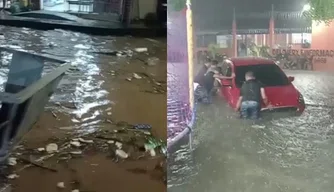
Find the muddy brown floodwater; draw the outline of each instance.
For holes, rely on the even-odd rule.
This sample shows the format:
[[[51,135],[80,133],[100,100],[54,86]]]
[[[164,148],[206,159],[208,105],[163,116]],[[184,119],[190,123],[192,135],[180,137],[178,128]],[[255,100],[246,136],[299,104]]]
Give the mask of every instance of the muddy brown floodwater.
[[[165,141],[166,135],[166,39],[149,39],[126,37],[94,37],[82,34],[58,30],[50,31],[37,31],[29,29],[9,28],[1,28],[6,40],[5,44],[57,56],[72,62],[73,68],[62,81],[57,91],[51,99],[40,119],[29,133],[22,140],[22,150],[31,150],[43,147],[50,143],[56,143],[60,146],[72,138],[98,131],[100,129],[115,129],[110,123],[122,121],[132,124],[143,123],[152,125],[152,132],[154,136]],[[64,182],[66,187],[63,191],[70,191],[75,188],[88,192],[127,191],[156,191],[166,191],[166,185],[161,178],[166,173],[155,168],[163,157],[150,157],[132,161],[114,162],[104,154],[96,151],[84,155],[80,158],[71,159],[61,164],[56,157],[51,157],[42,163],[59,171],[54,172],[34,166],[23,169],[24,164],[19,163],[14,169],[20,178],[9,181],[13,188],[13,192],[49,192],[60,191],[56,186],[58,182]],[[149,51],[141,53],[134,53],[132,57],[123,57],[100,54],[95,52],[115,50],[133,50],[139,47],[146,47]],[[146,60],[153,57],[159,58],[159,62],[152,66],[147,65]],[[130,81],[125,79],[133,76],[134,72],[143,78],[139,79],[134,78]],[[160,88],[157,94],[152,78]],[[127,171],[130,170],[148,170],[144,174],[140,171]]]

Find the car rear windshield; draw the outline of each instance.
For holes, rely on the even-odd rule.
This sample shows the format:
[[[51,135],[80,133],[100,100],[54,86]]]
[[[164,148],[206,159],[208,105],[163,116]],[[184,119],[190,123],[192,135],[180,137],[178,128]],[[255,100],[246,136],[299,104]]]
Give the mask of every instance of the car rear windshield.
[[[272,64],[260,64],[262,65],[258,65],[240,66],[236,67],[236,72],[235,70],[236,76],[236,83],[237,87],[241,87],[241,86],[245,80],[245,73],[249,71],[252,71],[255,75],[256,79],[260,81],[265,87],[272,86],[281,86],[288,85],[289,83],[288,79],[284,72],[276,65]]]

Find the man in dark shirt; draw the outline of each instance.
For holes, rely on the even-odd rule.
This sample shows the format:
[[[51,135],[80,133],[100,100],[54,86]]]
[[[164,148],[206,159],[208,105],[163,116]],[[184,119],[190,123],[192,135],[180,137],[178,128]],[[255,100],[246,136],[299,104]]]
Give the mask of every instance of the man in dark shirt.
[[[206,74],[204,76],[203,83],[204,83],[203,85],[204,89],[208,92],[206,93],[211,93],[212,89],[214,88],[215,76],[217,74],[219,74],[219,68],[214,65],[212,65],[208,70]]]
[[[234,77],[226,77],[220,74],[221,69],[215,65],[217,64],[215,63],[214,62],[204,75],[203,78],[202,84],[198,86],[196,90],[195,91],[195,95],[196,101],[202,102],[207,104],[211,103],[211,98],[213,94],[214,90],[214,83],[216,80],[216,78],[225,79],[230,79]]]
[[[213,63],[211,59],[209,58],[207,58],[204,64],[201,68],[197,74],[194,79],[194,82],[199,84],[199,85],[203,86],[204,81],[204,77],[210,67]]]
[[[236,110],[241,112],[240,113],[242,118],[246,118],[257,119],[259,118],[259,112],[260,114],[262,100],[263,100],[264,104],[268,106],[268,101],[262,84],[258,81],[256,80],[253,72],[250,71],[245,74],[245,80],[246,80],[243,84],[240,90],[240,95],[239,99],[237,103]]]
[[[194,79],[194,83],[197,83],[198,85],[196,89],[195,90],[195,99],[198,103],[199,102],[209,103],[209,101],[207,97],[207,92],[205,87],[206,83],[205,76],[210,68],[213,66],[214,66],[211,59],[209,58],[207,58],[204,64],[197,74]]]
[[[214,66],[216,65],[205,65],[198,74],[195,79],[195,83],[197,83],[199,84],[196,89],[195,92],[195,99],[196,101],[204,103],[209,104],[211,101],[209,93],[214,82],[214,78],[213,76],[214,72],[213,72],[216,67]],[[205,71],[204,73],[205,66],[206,67],[207,67]]]

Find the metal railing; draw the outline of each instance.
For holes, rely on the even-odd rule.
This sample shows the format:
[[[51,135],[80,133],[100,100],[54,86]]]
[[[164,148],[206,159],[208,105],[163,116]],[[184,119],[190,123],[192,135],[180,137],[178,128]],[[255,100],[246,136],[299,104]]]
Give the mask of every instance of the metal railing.
[[[65,74],[70,65],[64,61],[49,56],[12,49],[5,47],[0,47],[0,51],[8,53],[12,55],[10,61],[8,76],[8,78],[4,85],[4,90],[0,92],[0,100],[1,104],[0,111],[0,163],[4,161],[15,144],[21,139],[24,134],[28,132],[44,110],[45,105],[48,103],[50,97],[56,89],[60,81]],[[50,73],[42,75],[45,62],[57,63],[61,65],[55,69]]]

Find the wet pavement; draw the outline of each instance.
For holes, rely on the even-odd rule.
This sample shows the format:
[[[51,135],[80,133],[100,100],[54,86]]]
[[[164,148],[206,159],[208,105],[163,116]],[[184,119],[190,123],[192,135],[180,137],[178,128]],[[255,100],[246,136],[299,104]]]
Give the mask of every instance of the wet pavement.
[[[23,138],[22,147],[27,150],[35,150],[50,143],[56,143],[60,146],[72,138],[75,138],[102,130],[112,130],[116,127],[109,122],[118,122],[123,121],[131,124],[144,123],[152,125],[152,134],[156,137],[166,141],[166,43],[165,39],[152,39],[125,37],[93,36],[60,30],[42,31],[23,28],[0,27],[0,32],[4,34],[0,39],[1,45],[52,55],[71,62],[72,67],[60,84],[57,91],[52,97],[40,119],[29,133]],[[161,172],[154,172],[155,166],[161,162],[161,156],[142,158],[136,161],[115,162],[98,152],[90,152],[87,156],[72,159],[64,163],[59,163],[57,159],[51,158],[43,162],[47,165],[58,169],[56,173],[36,167],[23,168],[25,165],[19,165],[13,169],[20,177],[10,182],[13,186],[13,192],[28,191],[58,191],[56,184],[62,181],[67,186],[80,185],[80,191],[86,191],[103,192],[112,190],[119,191],[166,191],[166,186],[159,176]],[[7,71],[8,58],[3,57],[0,70],[1,84],[5,81]],[[153,170],[153,174],[149,174],[127,171],[130,169],[138,169]],[[146,47],[149,51],[141,53],[132,53],[128,51],[140,47]],[[147,65],[147,60],[153,57],[159,58],[153,66]],[[50,64],[46,64],[45,74],[54,67]],[[124,51],[115,53],[109,51]]]
[[[307,107],[304,113],[298,117],[283,113],[279,114],[266,114],[263,120],[252,126],[251,122],[238,120],[235,112],[227,106],[225,102],[217,97],[212,106],[198,106],[197,123],[194,129],[192,151],[189,147],[187,138],[182,141],[173,150],[168,158],[168,191],[175,192],[184,192],[188,191],[197,192],[281,192],[333,192],[334,183],[331,181],[334,176],[334,129],[333,116],[334,107],[333,86],[334,75],[328,73],[304,71],[287,71],[288,75],[295,76],[294,84],[304,95]]]

